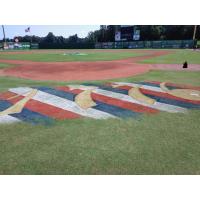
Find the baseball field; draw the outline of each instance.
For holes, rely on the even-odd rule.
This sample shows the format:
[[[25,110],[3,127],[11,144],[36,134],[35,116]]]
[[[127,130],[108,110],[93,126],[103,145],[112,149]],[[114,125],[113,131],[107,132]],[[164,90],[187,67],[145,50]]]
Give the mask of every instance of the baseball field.
[[[139,49],[135,50],[128,49],[92,50],[38,50],[16,51],[0,51],[0,169],[0,174],[200,174],[200,51],[186,49],[182,50]],[[189,63],[187,68],[182,67],[184,62]]]

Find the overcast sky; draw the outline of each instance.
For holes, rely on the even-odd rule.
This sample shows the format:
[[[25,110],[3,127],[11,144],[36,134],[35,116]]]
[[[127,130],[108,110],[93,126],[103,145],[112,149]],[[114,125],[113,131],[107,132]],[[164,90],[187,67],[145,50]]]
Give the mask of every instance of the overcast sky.
[[[99,29],[100,26],[98,25],[31,25],[4,25],[6,36],[6,38],[10,38],[11,39],[16,36],[34,35],[39,36],[46,36],[49,32],[53,32],[55,34],[53,35],[67,37],[71,35],[78,34],[79,37],[83,37],[87,36],[88,32],[93,31]],[[0,31],[0,39],[4,38],[3,37],[2,28]],[[29,27],[30,27],[30,33],[26,33],[25,30],[25,29]]]

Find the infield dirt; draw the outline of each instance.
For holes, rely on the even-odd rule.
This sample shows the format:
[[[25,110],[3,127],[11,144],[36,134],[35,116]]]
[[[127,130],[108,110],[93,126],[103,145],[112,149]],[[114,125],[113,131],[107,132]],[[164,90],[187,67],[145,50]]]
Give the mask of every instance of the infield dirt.
[[[145,73],[152,69],[173,70],[183,70],[181,65],[177,64],[149,64],[137,63],[140,61],[158,56],[166,55],[172,52],[167,50],[165,51],[153,50],[146,50],[142,52],[148,55],[139,56],[120,60],[106,61],[101,61],[87,62],[83,61],[69,62],[40,62],[20,60],[14,60],[0,59],[0,62],[5,63],[17,65],[16,67],[9,68],[0,70],[0,76],[9,76],[28,79],[35,80],[42,80],[65,81],[76,81],[97,80],[101,80],[119,78],[128,77],[136,75]],[[44,50],[40,51],[36,50],[28,52],[24,51],[18,52],[2,52],[9,54],[20,54],[41,53],[54,52],[51,50]],[[191,67],[185,70],[200,70],[200,65],[194,64],[189,66]],[[66,50],[56,50],[56,52],[66,52]],[[116,50],[105,50],[108,52],[113,52]],[[98,50],[86,50],[89,51],[100,51]],[[141,52],[139,49],[137,52]],[[70,50],[69,52],[74,52]],[[121,50],[124,52],[125,50]]]

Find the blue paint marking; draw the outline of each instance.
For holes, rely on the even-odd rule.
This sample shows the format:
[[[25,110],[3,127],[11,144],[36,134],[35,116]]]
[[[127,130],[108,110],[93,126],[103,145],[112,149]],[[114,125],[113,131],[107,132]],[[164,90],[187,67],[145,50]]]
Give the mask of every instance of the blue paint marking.
[[[96,86],[99,87],[100,85],[101,84],[89,83],[84,83],[80,85],[92,86]]]
[[[177,106],[185,108],[194,109],[200,109],[200,105],[196,104],[188,103],[190,102],[185,102],[177,100],[165,98],[152,95],[148,94],[145,94],[145,96],[147,96],[153,99],[154,99],[159,102],[163,103]]]
[[[117,106],[112,105],[104,103],[100,101],[94,101],[98,104],[96,106],[92,107],[92,108],[102,111],[109,113],[115,116],[123,118],[128,117],[137,117],[141,116],[141,113],[134,112],[126,109],[121,108]]]
[[[94,85],[99,87],[98,88],[109,91],[123,94],[128,95],[128,90],[118,88],[114,88],[110,86],[100,85],[96,85],[98,84]],[[89,86],[94,84],[86,84],[88,83],[82,85],[88,85]]]
[[[58,90],[53,88],[45,87],[39,87],[35,88],[46,93],[50,94],[66,99],[73,101],[75,100],[75,98],[76,94],[74,94],[63,91]]]
[[[21,120],[27,122],[34,124],[43,124],[47,125],[51,124],[54,120],[50,118],[49,117],[36,112],[31,111],[28,109],[24,108],[21,113],[10,114],[10,116],[12,116]],[[9,102],[5,100],[0,100],[0,111],[1,111],[5,110],[13,105]]]
[[[51,124],[54,120],[46,116],[36,112],[31,111],[25,108],[24,108],[21,113],[13,114],[10,115],[26,122],[28,122],[34,124],[43,124],[47,125]]]
[[[5,110],[11,106],[12,106],[12,104],[4,100],[0,100],[0,111],[4,111]]]
[[[114,88],[109,86],[100,86],[99,88],[104,90],[108,90],[109,91],[123,94],[128,95],[128,90],[118,88]]]

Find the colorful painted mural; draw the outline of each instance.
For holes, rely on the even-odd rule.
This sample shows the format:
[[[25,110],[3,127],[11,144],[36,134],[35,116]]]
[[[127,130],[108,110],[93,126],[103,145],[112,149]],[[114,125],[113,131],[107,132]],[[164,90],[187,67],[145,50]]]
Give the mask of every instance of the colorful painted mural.
[[[103,85],[88,84],[60,86],[55,88],[51,87],[25,87],[11,88],[7,91],[0,94],[0,123],[10,123],[23,121],[35,124],[41,123],[44,124],[50,124],[55,120],[73,119],[83,117],[88,117],[96,119],[119,118],[123,118],[132,117],[136,118],[140,117],[144,114],[155,114],[161,111],[175,113],[186,113],[190,109],[200,109],[200,87],[196,87],[181,85],[170,83],[163,83],[152,81],[147,81],[143,82],[136,82],[132,83],[120,82],[114,82]]]

